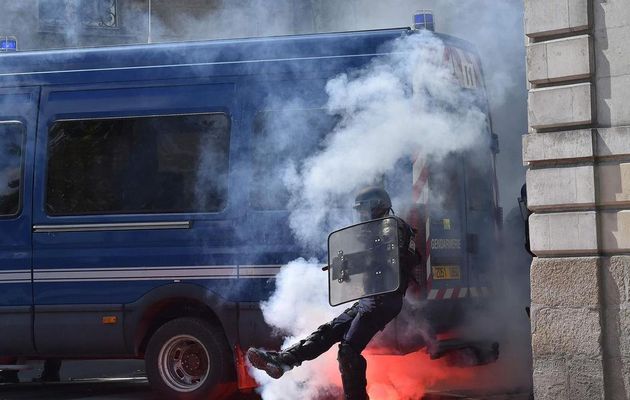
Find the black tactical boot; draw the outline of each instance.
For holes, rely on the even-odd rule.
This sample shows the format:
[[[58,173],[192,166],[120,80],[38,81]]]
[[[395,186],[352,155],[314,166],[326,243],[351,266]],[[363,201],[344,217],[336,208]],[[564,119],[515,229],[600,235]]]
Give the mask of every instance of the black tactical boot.
[[[280,378],[283,374],[299,364],[299,363],[291,354],[284,352],[267,351],[254,348],[250,348],[247,352],[247,357],[250,362],[255,368],[263,370],[271,377],[275,379]]]
[[[19,371],[7,370],[2,370],[4,371],[0,371],[0,384],[14,384],[19,383],[18,372]]]
[[[366,375],[367,363],[365,359],[361,354],[356,352],[348,343],[342,342],[339,347],[338,358],[339,366],[344,392],[344,400],[369,400],[366,388],[367,384]]]

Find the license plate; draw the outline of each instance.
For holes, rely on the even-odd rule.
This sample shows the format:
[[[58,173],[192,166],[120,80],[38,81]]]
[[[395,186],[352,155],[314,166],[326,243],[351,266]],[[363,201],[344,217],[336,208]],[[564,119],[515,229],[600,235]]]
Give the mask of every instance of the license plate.
[[[461,274],[459,265],[449,265],[447,266],[432,266],[433,275],[433,279],[438,280],[457,279],[461,279]]]

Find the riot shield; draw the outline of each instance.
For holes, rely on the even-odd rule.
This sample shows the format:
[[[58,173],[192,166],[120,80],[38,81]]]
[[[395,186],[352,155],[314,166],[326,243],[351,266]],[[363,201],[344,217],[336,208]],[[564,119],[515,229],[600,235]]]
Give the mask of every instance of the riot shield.
[[[329,303],[334,306],[362,298],[397,291],[400,285],[400,265],[398,241],[398,221],[392,217],[382,218],[347,227],[330,234],[328,240],[328,259]]]

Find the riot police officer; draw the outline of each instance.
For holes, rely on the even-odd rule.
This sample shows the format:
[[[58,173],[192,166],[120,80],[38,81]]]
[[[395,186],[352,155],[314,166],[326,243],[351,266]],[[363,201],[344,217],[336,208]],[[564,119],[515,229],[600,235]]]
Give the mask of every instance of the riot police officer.
[[[338,361],[346,400],[367,400],[366,360],[361,354],[375,334],[382,329],[400,313],[410,274],[405,272],[410,268],[402,268],[401,284],[397,291],[361,299],[330,322],[320,326],[311,335],[285,350],[278,352],[250,348],[246,355],[253,366],[264,371],[270,376],[277,379],[289,370],[305,361],[314,359],[331,348],[333,344],[339,342]],[[361,221],[367,221],[388,216],[392,210],[390,197],[384,189],[372,186],[361,190],[356,196],[354,208],[358,213]],[[413,254],[410,254],[409,245],[414,240],[412,228],[398,217],[399,235],[405,248],[401,250],[401,265],[411,267],[419,262],[413,245]]]

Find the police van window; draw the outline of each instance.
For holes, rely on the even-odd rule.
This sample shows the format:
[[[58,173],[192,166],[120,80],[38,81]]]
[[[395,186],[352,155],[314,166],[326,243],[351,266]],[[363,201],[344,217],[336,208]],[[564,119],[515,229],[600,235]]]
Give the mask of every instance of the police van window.
[[[50,128],[48,140],[48,164],[46,209],[49,215],[71,215],[145,213],[217,212],[225,208],[227,199],[229,160],[230,125],[228,115],[222,113],[209,114],[64,121],[58,121]]]
[[[0,157],[0,217],[17,215],[20,210],[21,182],[21,178],[23,174],[23,151],[25,131],[23,125],[18,122],[4,122],[0,121],[0,150],[2,154]]]
[[[302,162],[322,149],[324,138],[332,131],[339,117],[328,114],[326,110],[318,108],[313,109],[273,110],[268,110],[257,113],[254,122],[254,134],[252,144],[253,174],[252,184],[250,192],[250,205],[253,209],[262,210],[286,210],[290,197],[290,193],[285,183],[287,174],[293,168],[299,169]]]

